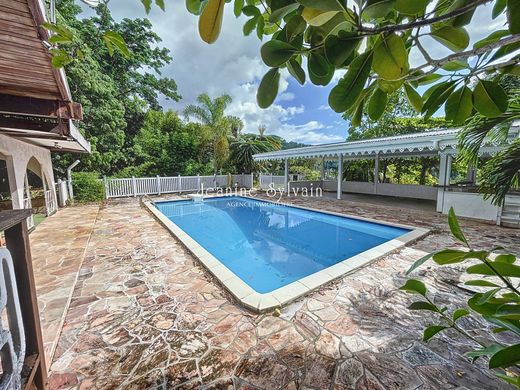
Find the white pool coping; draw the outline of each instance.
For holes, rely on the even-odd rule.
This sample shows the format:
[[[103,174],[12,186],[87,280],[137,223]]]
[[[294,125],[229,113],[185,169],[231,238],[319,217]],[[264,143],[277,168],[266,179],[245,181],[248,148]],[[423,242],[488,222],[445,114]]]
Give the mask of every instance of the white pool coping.
[[[281,205],[343,217],[411,230],[407,233],[340,262],[334,265],[300,279],[268,293],[258,293],[229,269],[191,237],[155,207],[154,203],[146,199],[143,203],[152,214],[169,230],[242,305],[253,311],[261,313],[270,311],[288,304],[326,284],[353,272],[362,267],[425,236],[430,230],[401,224],[390,223],[369,218],[355,216],[300,206],[280,203]],[[244,196],[240,196],[249,199],[270,202],[264,199]],[[177,200],[159,201],[155,203],[186,201],[182,199]]]

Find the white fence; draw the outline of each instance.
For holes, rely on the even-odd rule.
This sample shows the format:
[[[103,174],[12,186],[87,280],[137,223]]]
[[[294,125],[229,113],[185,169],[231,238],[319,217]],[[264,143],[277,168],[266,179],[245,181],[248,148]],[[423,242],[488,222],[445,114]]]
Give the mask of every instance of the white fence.
[[[31,201],[30,197],[25,197],[23,201],[23,208],[26,209],[31,209],[32,207]],[[35,226],[33,214],[31,214],[30,217],[27,218],[27,225],[28,229],[31,229]]]
[[[106,197],[108,198],[127,197],[131,196],[152,195],[156,195],[194,191],[198,191],[202,189],[230,187],[248,188],[252,188],[253,184],[253,178],[252,174],[243,174],[239,175],[192,176],[157,177],[135,178],[104,178]]]
[[[279,176],[275,176],[271,174],[260,174],[259,177],[260,188],[264,190],[275,187],[275,189],[284,188],[285,184],[285,178],[283,175]]]

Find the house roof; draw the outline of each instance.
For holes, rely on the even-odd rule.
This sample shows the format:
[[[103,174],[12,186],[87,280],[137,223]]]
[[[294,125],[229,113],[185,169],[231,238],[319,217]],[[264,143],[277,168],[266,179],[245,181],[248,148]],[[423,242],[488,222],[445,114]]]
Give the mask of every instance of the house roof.
[[[254,160],[258,161],[291,159],[296,158],[337,157],[341,155],[348,159],[358,159],[375,157],[377,155],[385,155],[389,157],[406,157],[435,155],[442,152],[456,154],[460,129],[453,129],[440,129],[428,132],[407,134],[395,136],[345,142],[304,147],[258,154],[253,155]],[[494,154],[504,146],[499,144],[487,143],[481,150],[481,154]],[[510,132],[508,142],[519,134],[520,124],[515,124]]]
[[[64,70],[54,68],[51,63],[50,45],[48,41],[50,34],[42,25],[48,20],[44,0],[0,0],[0,133],[55,150],[68,150],[82,152],[89,152],[91,148],[75,127],[72,120],[82,120],[82,106],[73,102]],[[53,139],[52,147],[47,146],[47,141],[35,141],[38,139]],[[69,146],[67,149],[58,147],[64,143]]]

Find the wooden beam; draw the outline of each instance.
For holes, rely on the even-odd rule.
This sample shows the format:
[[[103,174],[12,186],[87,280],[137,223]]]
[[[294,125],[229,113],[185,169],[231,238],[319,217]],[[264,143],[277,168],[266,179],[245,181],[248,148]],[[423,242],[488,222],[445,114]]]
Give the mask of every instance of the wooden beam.
[[[6,116],[0,113],[0,127],[3,134],[11,134],[18,136],[25,136],[18,131],[9,132],[9,129],[33,131],[36,131],[48,133],[52,133],[56,135],[68,136],[70,132],[67,125],[67,122],[45,121],[28,118],[21,118]],[[30,136],[35,137],[34,133],[29,135]]]
[[[57,100],[48,100],[29,97],[17,96],[0,93],[0,113],[15,115],[24,115],[66,119],[83,120],[83,113],[81,104]]]

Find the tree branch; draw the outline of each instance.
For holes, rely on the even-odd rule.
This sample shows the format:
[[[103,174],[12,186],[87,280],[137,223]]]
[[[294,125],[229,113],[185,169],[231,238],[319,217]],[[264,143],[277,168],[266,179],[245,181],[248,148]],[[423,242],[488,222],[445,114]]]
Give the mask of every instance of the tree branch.
[[[431,25],[431,24],[444,21],[461,15],[486,3],[487,3],[493,0],[477,0],[472,3],[464,7],[462,7],[449,13],[435,17],[427,19],[422,19],[418,20],[408,23],[397,25],[390,25],[377,28],[373,28],[361,26],[357,31],[364,33],[363,35],[376,35],[382,33],[388,32],[403,31],[408,30],[419,27]]]

